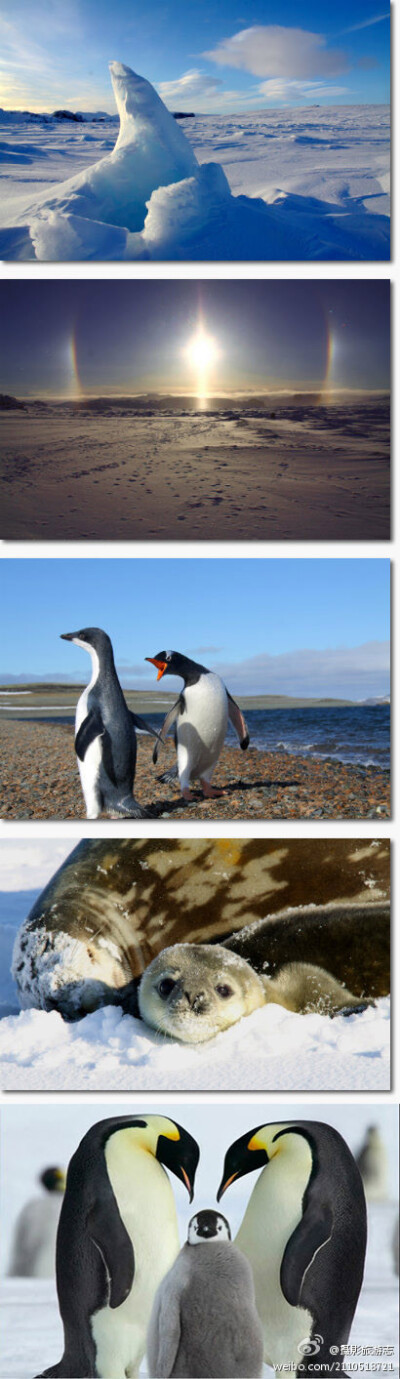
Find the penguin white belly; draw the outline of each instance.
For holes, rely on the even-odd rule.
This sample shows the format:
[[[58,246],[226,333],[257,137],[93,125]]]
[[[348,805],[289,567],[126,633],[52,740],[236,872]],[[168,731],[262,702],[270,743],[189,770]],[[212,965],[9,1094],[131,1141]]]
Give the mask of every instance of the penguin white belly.
[[[174,1262],[180,1248],[174,1200],[168,1176],[152,1155],[142,1152],[135,1154],[131,1148],[128,1154],[116,1135],[111,1137],[106,1148],[107,1169],[122,1220],[132,1242],[135,1260],[135,1273],[131,1291],[124,1303],[115,1309],[105,1306],[92,1317],[91,1327],[96,1349],[96,1368],[100,1379],[125,1379],[126,1375],[137,1375],[145,1349],[147,1331],[155,1292],[162,1279]]]
[[[78,765],[86,807],[88,817],[97,817],[101,810],[99,803],[99,795],[101,791],[103,771],[102,758],[102,738],[99,734],[86,750],[83,762],[78,757]],[[88,715],[88,702],[89,694],[97,678],[98,672],[98,662],[96,656],[97,666],[94,666],[92,679],[81,695],[76,708],[75,727],[75,736]]]
[[[263,1325],[265,1342],[265,1362],[274,1365],[294,1365],[294,1373],[302,1357],[298,1350],[299,1343],[308,1340],[314,1320],[306,1309],[289,1304],[281,1291],[280,1268],[287,1243],[302,1218],[302,1200],[310,1175],[312,1163],[310,1153],[310,1164],[301,1183],[297,1174],[293,1176],[279,1155],[272,1160],[256,1184],[251,1200],[236,1238],[235,1243],[248,1258],[253,1270],[257,1310]]]
[[[228,721],[228,706],[226,690],[220,678],[212,673],[201,676],[197,683],[185,688],[185,708],[177,721],[177,762],[179,779],[182,787],[189,785],[191,779],[198,778],[212,771],[217,762],[225,740]]]

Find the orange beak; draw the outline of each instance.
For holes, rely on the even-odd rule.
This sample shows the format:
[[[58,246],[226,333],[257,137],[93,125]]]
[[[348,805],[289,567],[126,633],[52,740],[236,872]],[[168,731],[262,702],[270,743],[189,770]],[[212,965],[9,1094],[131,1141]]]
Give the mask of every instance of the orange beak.
[[[154,658],[148,658],[150,657],[144,659],[153,664],[158,670],[157,681],[162,677],[167,667],[167,662],[160,661]]]
[[[228,1178],[226,1182],[222,1184],[218,1192],[217,1197],[217,1201],[221,1201],[220,1200],[222,1196],[233,1181],[238,1177],[238,1173],[235,1172]]]

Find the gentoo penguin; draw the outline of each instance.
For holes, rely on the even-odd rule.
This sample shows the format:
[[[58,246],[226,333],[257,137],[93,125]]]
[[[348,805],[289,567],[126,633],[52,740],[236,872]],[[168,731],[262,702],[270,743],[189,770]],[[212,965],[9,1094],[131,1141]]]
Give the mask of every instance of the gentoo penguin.
[[[55,1267],[56,1238],[65,1185],[65,1174],[61,1168],[50,1166],[41,1173],[39,1181],[45,1191],[28,1201],[22,1209],[16,1222],[8,1272],[9,1276],[40,1278],[54,1277]]]
[[[386,1147],[378,1126],[372,1124],[367,1130],[364,1142],[356,1157],[356,1161],[362,1178],[367,1201],[386,1200],[388,1195],[388,1164]]]
[[[76,632],[61,634],[61,638],[84,648],[92,658],[92,678],[80,697],[76,708],[75,729],[75,746],[88,818],[98,818],[103,811],[132,818],[148,818],[147,814],[133,797],[136,757],[136,727],[157,738],[157,734],[145,720],[132,713],[127,707],[116,671],[111,640],[103,630],[98,628],[87,628]]]
[[[188,943],[174,945],[163,950],[150,964],[142,976],[137,995],[140,1017],[156,1029],[184,1042],[198,1043],[209,1039],[266,1004],[275,1003],[295,1013],[315,1012],[326,1015],[358,1013],[374,1002],[356,997],[325,970],[312,964],[292,963],[284,965],[274,977],[269,978],[257,973],[245,959],[220,944],[203,944]]]
[[[184,690],[165,718],[161,732],[162,742],[173,727],[177,754],[177,769],[182,797],[189,802],[193,798],[190,789],[190,782],[195,779],[199,780],[205,798],[218,797],[222,792],[213,788],[210,782],[224,743],[229,718],[239,739],[240,747],[245,751],[249,744],[249,735],[243,715],[219,676],[201,665],[175,651],[160,651],[156,657],[145,658],[158,668],[157,681],[166,674],[182,677],[184,684]],[[156,746],[153,755],[153,763],[157,761],[158,750]],[[170,780],[176,772],[167,772],[165,778]]]
[[[47,1369],[39,1379],[78,1379],[82,1376],[99,1379],[125,1379],[137,1375],[146,1344],[146,1333],[156,1289],[180,1250],[174,1195],[164,1164],[186,1185],[191,1201],[200,1150],[191,1135],[175,1122],[162,1115],[112,1116],[94,1125],[84,1137],[70,1163],[57,1240],[57,1286],[60,1311],[64,1327],[65,1351],[59,1364]]]
[[[201,1379],[211,1375],[216,1379],[257,1379],[262,1374],[263,1352],[263,1330],[256,1310],[252,1270],[243,1254],[232,1244],[229,1224],[224,1216],[213,1210],[200,1210],[189,1222],[187,1242],[159,1287],[154,1301],[147,1339],[148,1372],[152,1379],[167,1379],[171,1376],[181,1376],[185,1379]]]
[[[235,1241],[253,1267],[257,1309],[264,1327],[264,1357],[266,1364],[288,1367],[299,1374],[325,1373],[344,1374],[341,1347],[347,1342],[362,1282],[366,1244],[366,1205],[361,1177],[353,1156],[340,1134],[328,1124],[311,1121],[260,1125],[241,1137],[228,1149],[217,1201],[235,1179],[262,1167]]]

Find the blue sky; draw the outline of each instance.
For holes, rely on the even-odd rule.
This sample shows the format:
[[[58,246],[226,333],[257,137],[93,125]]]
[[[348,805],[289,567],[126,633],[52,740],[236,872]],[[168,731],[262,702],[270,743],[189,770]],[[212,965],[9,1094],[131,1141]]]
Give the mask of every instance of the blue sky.
[[[229,388],[270,390],[275,387],[326,387],[365,389],[388,388],[390,384],[390,283],[383,281],[209,281],[114,281],[10,281],[0,287],[0,315],[5,323],[0,335],[0,365],[3,391],[22,396],[70,397],[87,393],[120,393],[152,389],[190,391],[196,389],[197,377],[187,358],[187,346],[201,320],[218,346],[218,356],[209,381],[213,393]]]
[[[80,109],[114,109],[107,67],[108,61],[118,59],[153,82],[170,108],[214,112],[231,112],[266,106],[342,103],[377,103],[389,100],[389,5],[387,0],[352,0],[326,0],[322,6],[314,0],[285,0],[279,5],[268,0],[243,0],[235,7],[230,0],[155,0],[147,6],[136,0],[69,0],[3,0],[0,34],[2,57],[0,80],[0,103],[6,108],[53,109],[59,105]]]
[[[388,693],[389,583],[390,562],[386,560],[240,559],[98,559],[3,560],[3,604],[8,610],[2,641],[2,679],[17,676],[86,680],[90,664],[87,653],[60,640],[60,633],[88,626],[102,626],[111,636],[122,683],[141,689],[155,688],[157,675],[143,660],[163,649],[176,649],[219,671],[235,693],[329,694],[358,698]],[[180,682],[170,678],[160,686],[173,690]]]

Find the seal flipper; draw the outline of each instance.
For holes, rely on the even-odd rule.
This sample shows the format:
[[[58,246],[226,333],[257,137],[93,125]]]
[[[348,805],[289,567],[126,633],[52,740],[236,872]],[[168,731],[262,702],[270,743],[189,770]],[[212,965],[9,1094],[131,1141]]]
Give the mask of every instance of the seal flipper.
[[[226,690],[228,701],[228,715],[237,735],[241,749],[246,750],[249,745],[250,739],[246,723],[239,707],[228,691]]]
[[[130,1293],[135,1273],[135,1262],[133,1246],[119,1213],[116,1202],[112,1214],[109,1203],[96,1202],[89,1214],[87,1220],[88,1232],[104,1263],[106,1287],[109,1291],[108,1304],[112,1309],[119,1307]]]
[[[129,710],[130,716],[133,721],[134,727],[154,737],[158,742],[162,742],[162,739],[155,729],[151,727],[151,725],[145,719]]]
[[[328,1205],[324,1206],[318,1203],[308,1203],[302,1218],[289,1240],[286,1246],[281,1265],[280,1274],[280,1279],[282,1291],[287,1301],[293,1306],[300,1306],[302,1302],[302,1291],[304,1279],[316,1253],[328,1242],[331,1236],[333,1221],[332,1211]]]
[[[175,703],[171,708],[165,718],[162,726],[159,741],[163,743],[180,713],[184,712],[185,704],[184,694],[182,692]],[[154,766],[157,762],[158,756],[157,744],[153,751],[153,756],[152,758]]]
[[[81,724],[75,738],[75,750],[78,757],[82,762],[84,760],[86,752],[96,737],[104,734],[104,726],[102,717],[99,708],[91,708],[88,714]]]

